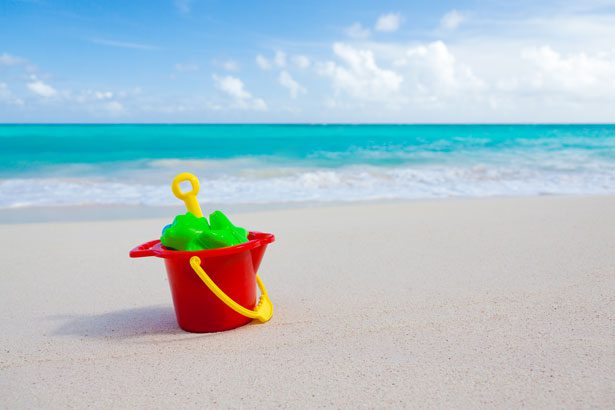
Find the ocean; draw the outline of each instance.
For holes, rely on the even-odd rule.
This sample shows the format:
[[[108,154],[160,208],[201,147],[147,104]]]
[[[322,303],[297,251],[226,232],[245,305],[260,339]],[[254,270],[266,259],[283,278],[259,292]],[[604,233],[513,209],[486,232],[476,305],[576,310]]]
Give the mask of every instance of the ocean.
[[[49,206],[102,205],[134,205],[155,206],[178,205],[169,188],[173,175],[187,170],[201,179],[201,201],[223,204],[252,204],[355,201],[465,197],[556,195],[598,195],[615,194],[615,125],[136,125],[0,125],[0,209]]]

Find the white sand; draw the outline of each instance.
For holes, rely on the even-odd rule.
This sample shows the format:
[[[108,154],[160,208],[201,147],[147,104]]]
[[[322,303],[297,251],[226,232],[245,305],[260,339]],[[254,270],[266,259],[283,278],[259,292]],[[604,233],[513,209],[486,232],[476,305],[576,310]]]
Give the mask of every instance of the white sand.
[[[162,260],[152,258],[133,260],[126,255],[131,247],[156,237],[167,220],[136,220],[127,222],[59,223],[0,226],[2,257],[0,297],[0,406],[5,408],[38,407],[202,407],[214,405],[226,407],[408,407],[614,407],[615,400],[615,197],[464,200],[336,207],[234,215],[236,223],[277,234],[277,241],[269,248],[260,271],[275,305],[275,317],[268,323],[217,334],[188,334],[177,328]]]

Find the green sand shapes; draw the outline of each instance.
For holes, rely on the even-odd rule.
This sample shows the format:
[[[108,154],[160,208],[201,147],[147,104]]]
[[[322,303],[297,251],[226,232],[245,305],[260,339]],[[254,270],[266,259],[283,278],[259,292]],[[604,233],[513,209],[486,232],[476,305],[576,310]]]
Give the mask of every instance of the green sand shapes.
[[[207,249],[212,249],[231,246],[243,243],[248,241],[246,229],[233,225],[226,215],[220,211],[215,211],[209,215],[209,224],[205,217],[198,218],[189,212],[183,215],[176,216],[172,224],[165,227],[160,238],[162,245],[168,248],[185,251],[195,251]]]

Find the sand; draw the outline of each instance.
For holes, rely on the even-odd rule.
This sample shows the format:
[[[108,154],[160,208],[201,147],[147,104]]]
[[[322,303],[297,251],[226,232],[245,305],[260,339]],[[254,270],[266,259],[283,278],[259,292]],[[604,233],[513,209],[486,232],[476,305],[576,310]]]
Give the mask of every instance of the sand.
[[[217,334],[188,334],[177,328],[163,263],[156,258],[128,259],[128,249],[157,236],[166,219],[116,221],[43,223],[0,226],[1,271],[0,304],[0,405],[5,408],[95,407],[99,408],[240,407],[519,407],[612,408],[615,404],[615,197],[575,198],[546,197],[513,199],[451,200],[369,205],[351,205],[233,215],[236,223],[277,234],[277,242],[268,249],[260,271],[276,308],[272,321]]]

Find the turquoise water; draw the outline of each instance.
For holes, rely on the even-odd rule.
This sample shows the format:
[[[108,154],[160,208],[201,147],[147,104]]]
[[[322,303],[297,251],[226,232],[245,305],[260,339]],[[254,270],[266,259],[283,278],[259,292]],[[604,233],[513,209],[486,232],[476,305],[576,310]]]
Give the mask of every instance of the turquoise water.
[[[168,184],[175,172],[190,171],[202,177],[204,195],[213,202],[252,203],[423,198],[466,196],[570,194],[615,194],[615,125],[0,125],[0,208],[56,205],[115,204],[168,205],[176,201],[169,195]]]

